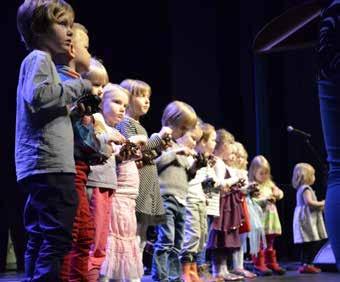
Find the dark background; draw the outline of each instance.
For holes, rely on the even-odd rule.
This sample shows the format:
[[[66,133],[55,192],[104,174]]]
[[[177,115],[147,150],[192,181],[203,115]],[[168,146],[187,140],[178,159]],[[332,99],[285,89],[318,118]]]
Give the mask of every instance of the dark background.
[[[212,123],[217,128],[225,128],[233,133],[247,148],[251,158],[257,154],[264,154],[271,163],[274,180],[284,191],[286,196],[278,205],[283,226],[283,235],[277,242],[280,257],[296,259],[292,242],[292,216],[295,204],[295,192],[290,186],[291,173],[296,162],[311,162],[316,167],[318,180],[315,187],[320,198],[324,197],[325,189],[322,183],[322,170],[300,136],[287,135],[286,128],[289,124],[311,133],[313,143],[325,160],[315,76],[316,70],[315,53],[313,48],[261,56],[252,54],[252,42],[255,35],[264,24],[293,5],[304,1],[280,0],[241,0],[237,1],[215,0],[201,0],[95,1],[73,1],[68,2],[74,7],[77,21],[85,25],[89,31],[92,54],[102,59],[109,72],[111,81],[117,83],[126,78],[137,78],[150,83],[153,92],[150,112],[143,122],[150,133],[159,130],[161,113],[166,104],[173,99],[183,100],[192,105],[203,120]],[[20,41],[16,26],[16,10],[22,2],[13,0],[2,3],[1,38],[1,118],[2,122],[1,147],[1,184],[0,210],[2,221],[0,243],[5,243],[4,238],[9,225],[21,242],[24,233],[20,223],[24,198],[17,187],[15,177],[14,155],[16,86],[21,61],[26,55],[26,50]]]

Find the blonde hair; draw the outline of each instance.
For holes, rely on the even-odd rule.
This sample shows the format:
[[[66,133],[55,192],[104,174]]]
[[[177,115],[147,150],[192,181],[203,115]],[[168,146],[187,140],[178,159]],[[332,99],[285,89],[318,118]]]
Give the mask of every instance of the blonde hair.
[[[239,142],[236,142],[232,144],[235,146],[236,151],[236,155],[241,158],[244,158],[247,162],[248,156],[248,154],[243,144]],[[238,163],[239,168],[242,169],[246,169],[246,164],[240,163]]]
[[[86,79],[88,79],[92,74],[93,76],[95,72],[96,73],[105,77],[105,84],[108,84],[109,82],[109,77],[106,69],[100,59],[92,57],[90,60],[90,64],[89,71],[82,74],[82,77]]]
[[[174,128],[178,128],[184,125],[185,125],[190,129],[194,128],[196,126],[197,120],[197,116],[193,108],[189,105],[183,102],[179,101],[173,101],[167,105],[163,113],[162,118],[162,126],[168,126]]]
[[[274,184],[272,180],[271,172],[271,168],[269,163],[267,159],[263,156],[261,155],[257,155],[259,156],[254,157],[250,165],[249,170],[249,181],[252,182],[256,182],[256,172],[260,169],[264,169],[268,171],[269,177],[266,184],[271,185],[273,185]]]
[[[74,19],[74,12],[72,8],[69,4],[62,0],[25,0],[23,4],[22,3],[17,12],[17,27],[22,40],[28,50],[31,50],[38,47],[37,44],[37,36],[40,35],[46,34],[46,33],[53,23],[57,23],[58,19],[61,15],[66,14],[72,23]]]
[[[73,23],[72,29],[73,31],[73,37],[74,37],[77,31],[81,31],[85,33],[86,34],[88,34],[88,31],[85,26],[79,23]]]
[[[310,164],[306,163],[299,163],[295,165],[292,178],[292,186],[296,189],[303,185],[310,185],[312,184],[312,180],[315,173],[315,170]]]
[[[199,141],[199,142],[202,141],[207,142],[209,139],[211,135],[211,134],[215,132],[215,129],[213,125],[212,127],[212,125],[208,123],[203,123],[203,121],[200,125],[200,127],[202,131],[202,135]]]
[[[124,93],[130,98],[131,95],[129,91],[117,84],[109,83],[107,83],[103,90],[102,103],[106,100],[108,99],[112,99],[115,94],[115,93],[119,92],[123,92]]]
[[[220,129],[216,131],[216,148],[214,149],[217,149],[224,145],[225,144],[231,144],[235,142],[235,138],[231,133],[224,129]]]
[[[130,79],[124,79],[120,84],[120,86],[126,89],[130,92],[132,96],[138,96],[142,94],[147,93],[150,95],[151,95],[151,87],[145,82],[140,80]]]
[[[248,159],[248,154],[243,144],[239,142],[235,142],[234,145],[235,145],[239,155],[244,158],[247,159]]]

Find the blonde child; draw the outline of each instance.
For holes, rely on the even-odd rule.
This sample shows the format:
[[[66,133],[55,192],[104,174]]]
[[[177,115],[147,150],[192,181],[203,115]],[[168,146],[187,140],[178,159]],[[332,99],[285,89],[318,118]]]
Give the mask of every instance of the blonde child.
[[[166,215],[166,222],[157,226],[158,237],[154,247],[154,252],[152,266],[152,277],[153,281],[165,281],[169,280],[176,281],[180,281],[181,274],[179,256],[183,243],[185,219],[185,207],[188,188],[188,182],[195,174],[195,167],[196,161],[190,168],[186,155],[191,154],[189,149],[173,142],[172,147],[162,153],[156,161],[159,177],[161,193]],[[172,128],[172,137],[175,140],[181,137],[188,131],[196,126],[197,118],[196,114],[192,107],[185,103],[179,101],[175,101],[167,105],[163,113],[162,120],[162,126],[166,126]]]
[[[73,151],[74,147],[72,124],[67,106],[84,94],[90,94],[92,89],[90,81],[79,78],[63,81],[59,77],[55,64],[55,59],[60,56],[68,58],[72,40],[72,29],[74,14],[72,7],[62,0],[47,1],[27,0],[18,8],[17,19],[18,30],[23,41],[30,52],[22,62],[17,91],[17,114],[15,156],[17,179],[23,186],[29,194],[24,213],[25,225],[28,235],[28,241],[25,257],[25,280],[30,281],[59,281],[60,266],[63,258],[70,250],[72,241],[72,227],[77,208],[77,194],[75,188],[75,164]]]
[[[318,201],[314,191],[311,187],[315,181],[315,170],[310,164],[304,163],[300,163],[295,166],[292,179],[292,184],[295,189],[297,189],[296,200],[296,207],[294,213],[293,225],[294,243],[296,244],[300,244],[301,250],[301,266],[298,271],[301,273],[318,273],[322,271],[311,263],[317,251],[319,241],[327,238],[327,234],[324,223],[323,212],[325,201]]]
[[[229,281],[243,280],[243,276],[237,275],[229,272],[227,264],[227,256],[232,255],[234,251],[240,248],[241,244],[239,232],[239,228],[242,224],[243,219],[243,215],[241,202],[242,198],[240,188],[244,185],[241,179],[237,176],[236,172],[231,166],[235,160],[235,152],[234,142],[230,143],[229,139],[222,138],[226,135],[225,130],[217,130],[217,142],[215,152],[216,159],[215,170],[218,179],[220,179],[221,186],[220,203],[220,210],[219,217],[214,217],[209,233],[207,246],[207,250],[211,253],[213,276],[216,278],[223,279]]]
[[[139,178],[137,169],[134,160],[129,160],[121,159],[120,149],[115,147],[117,154],[116,158],[120,160],[117,164],[116,171],[111,170],[111,175],[117,173],[117,185],[112,193],[111,200],[111,209],[106,254],[103,264],[101,266],[101,274],[108,280],[126,280],[141,279],[143,272],[142,259],[139,252],[136,235],[137,226],[134,214],[135,208],[135,199],[138,193]],[[128,106],[130,93],[126,90],[118,85],[109,83],[103,88],[102,113],[94,114],[95,122],[95,130],[97,134],[115,135],[120,133],[113,127],[121,121],[125,113],[126,107]],[[137,137],[132,141],[137,142]]]
[[[165,221],[165,213],[160,192],[159,182],[158,178],[157,169],[152,159],[147,160],[143,159],[142,166],[139,166],[140,185],[139,189],[139,193],[136,200],[136,213],[138,225],[138,234],[140,242],[140,249],[142,254],[144,249],[147,240],[146,236],[148,226],[156,225]],[[149,137],[147,132],[141,123],[141,118],[148,113],[150,107],[151,87],[146,83],[140,80],[126,79],[120,85],[131,93],[131,97],[126,114],[122,122],[117,125],[117,129],[127,138],[137,135],[143,135]],[[167,134],[171,134],[171,129],[167,127],[163,127],[159,133],[151,135],[143,149],[143,155],[153,155],[153,152],[160,152],[164,149],[162,140]]]
[[[101,266],[105,258],[106,252],[106,244],[109,231],[109,227],[112,204],[111,202],[114,191],[117,187],[116,164],[116,159],[114,153],[104,164],[91,166],[87,184],[87,192],[90,204],[90,211],[94,225],[94,231],[93,242],[90,247],[89,253],[88,270],[88,275],[87,279],[91,282],[98,281]],[[91,80],[98,96],[102,97],[104,87],[108,84],[109,78],[106,70],[102,63],[96,59],[91,58],[89,70],[81,75],[84,77]],[[95,123],[96,131],[96,137],[102,142],[110,145],[112,152],[115,148],[111,146],[113,142],[123,142],[124,138],[117,132],[113,130],[98,130],[99,125],[103,125],[104,124],[98,121]],[[95,114],[94,118],[98,120],[103,114]]]
[[[249,184],[248,179],[248,172],[247,168],[248,162],[248,155],[243,145],[243,144],[236,142],[233,145],[235,149],[235,157],[232,166],[236,172],[239,178],[245,180],[245,185],[242,191],[242,205],[244,218],[243,219],[243,223],[239,230],[240,235],[241,243],[240,249],[233,252],[233,273],[235,274],[244,276],[245,278],[249,278],[251,279],[256,277],[256,274],[253,273],[244,269],[244,253],[246,249],[247,243],[247,237],[252,228],[251,223],[251,216],[249,210],[248,204],[246,198],[253,186]]]
[[[283,198],[284,195],[282,190],[278,188],[272,180],[270,164],[264,156],[258,155],[252,161],[249,170],[249,181],[254,182],[258,184],[259,191],[258,195],[254,195],[253,199],[260,205],[264,213],[263,222],[266,239],[267,248],[265,250],[263,245],[257,256],[253,256],[254,270],[260,275],[266,275],[270,274],[270,270],[280,275],[284,274],[285,270],[278,264],[277,259],[276,251],[274,248],[274,241],[277,236],[281,235],[282,231],[278,212],[275,203]]]

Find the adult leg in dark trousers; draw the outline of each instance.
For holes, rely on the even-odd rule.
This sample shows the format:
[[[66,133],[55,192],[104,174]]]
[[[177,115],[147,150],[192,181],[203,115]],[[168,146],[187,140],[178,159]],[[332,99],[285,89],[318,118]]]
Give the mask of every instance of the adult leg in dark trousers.
[[[24,214],[25,227],[28,234],[28,241],[25,256],[25,267],[26,281],[38,282],[55,282],[59,281],[60,266],[63,258],[70,250],[72,241],[72,228],[78,201],[75,189],[74,174],[53,173],[42,174],[29,177],[22,182],[23,187],[28,190],[29,194],[26,204]]]

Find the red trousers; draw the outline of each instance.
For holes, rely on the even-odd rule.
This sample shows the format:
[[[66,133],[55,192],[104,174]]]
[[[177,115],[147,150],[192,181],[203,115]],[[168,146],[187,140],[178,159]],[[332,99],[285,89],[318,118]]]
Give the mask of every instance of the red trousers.
[[[90,253],[89,264],[89,282],[95,282],[99,280],[99,276],[100,268],[105,259],[106,251],[106,245],[109,232],[110,218],[112,206],[112,198],[114,191],[113,189],[98,188],[94,188],[92,194],[90,205],[90,210],[92,214],[94,220],[95,230],[94,242],[91,247]]]
[[[89,172],[89,166],[83,162],[76,162],[76,172],[75,185],[79,200],[79,202],[73,226],[72,233],[73,240],[72,245],[72,250],[64,258],[64,259],[60,274],[61,281],[65,282],[88,281],[88,271],[89,253],[92,242],[93,244],[94,230],[94,226],[92,217],[90,211],[86,190],[87,177]]]

